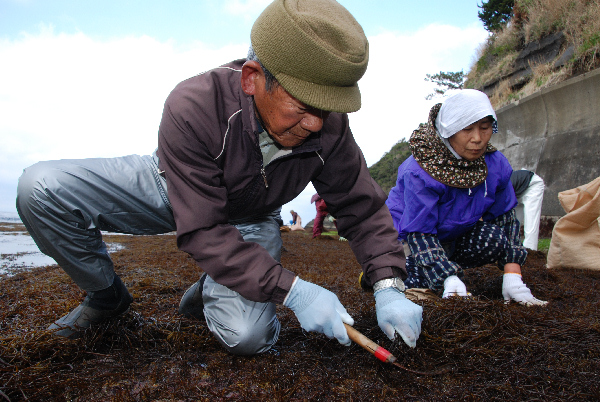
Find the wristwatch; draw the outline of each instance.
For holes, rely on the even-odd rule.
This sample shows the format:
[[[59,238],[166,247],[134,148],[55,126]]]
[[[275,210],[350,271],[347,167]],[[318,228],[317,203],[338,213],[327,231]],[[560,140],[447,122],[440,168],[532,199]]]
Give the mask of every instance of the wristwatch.
[[[391,278],[380,280],[375,283],[373,287],[374,292],[387,288],[392,287],[399,291],[399,292],[404,293],[405,291],[405,286],[403,282],[400,278],[396,277],[395,278]]]

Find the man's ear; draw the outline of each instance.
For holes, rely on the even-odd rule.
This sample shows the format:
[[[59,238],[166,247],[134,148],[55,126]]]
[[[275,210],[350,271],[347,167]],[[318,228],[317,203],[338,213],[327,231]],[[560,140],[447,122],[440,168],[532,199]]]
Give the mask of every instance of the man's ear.
[[[247,61],[243,64],[242,69],[241,82],[242,90],[248,95],[255,95],[257,86],[260,85],[261,78],[264,74],[261,67],[259,63],[255,61]]]

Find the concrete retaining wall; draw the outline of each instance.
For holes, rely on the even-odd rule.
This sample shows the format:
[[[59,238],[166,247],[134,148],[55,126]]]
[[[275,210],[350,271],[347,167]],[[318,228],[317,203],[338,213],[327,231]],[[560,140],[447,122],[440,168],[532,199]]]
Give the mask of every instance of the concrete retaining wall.
[[[544,179],[546,186],[542,211],[542,215],[553,216],[561,216],[565,213],[558,200],[558,193],[589,182],[600,176],[600,68],[546,89],[497,110],[499,132],[493,136],[491,141],[508,159],[515,170],[525,168],[535,172]]]

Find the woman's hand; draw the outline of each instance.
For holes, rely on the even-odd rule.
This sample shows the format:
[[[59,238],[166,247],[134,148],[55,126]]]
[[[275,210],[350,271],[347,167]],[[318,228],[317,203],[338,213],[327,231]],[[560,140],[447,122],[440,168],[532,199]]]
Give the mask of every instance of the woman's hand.
[[[503,278],[502,293],[506,304],[513,300],[523,305],[532,306],[544,306],[549,302],[540,300],[534,297],[528,287],[523,282],[520,274],[512,273],[505,273]]]
[[[448,298],[452,296],[458,296],[467,297],[472,295],[467,292],[466,286],[456,275],[452,275],[444,280],[444,287],[443,298]]]

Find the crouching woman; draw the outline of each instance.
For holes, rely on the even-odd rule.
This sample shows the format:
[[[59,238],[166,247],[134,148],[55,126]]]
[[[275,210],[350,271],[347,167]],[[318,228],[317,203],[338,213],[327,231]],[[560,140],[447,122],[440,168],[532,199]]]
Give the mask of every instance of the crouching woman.
[[[496,262],[504,270],[502,292],[506,302],[512,300],[525,305],[543,305],[547,302],[536,299],[522,280],[521,267],[527,257],[527,251],[520,243],[518,222],[514,210],[517,200],[510,181],[512,169],[506,157],[489,143],[492,135],[497,129],[495,113],[487,96],[477,90],[462,90],[431,109],[428,122],[413,132],[410,141],[412,155],[399,167],[396,186],[390,192],[387,202],[401,241],[408,246],[410,253],[406,265],[408,276],[405,282],[406,288],[427,288],[443,292],[443,297],[470,295],[461,279],[466,269]]]

